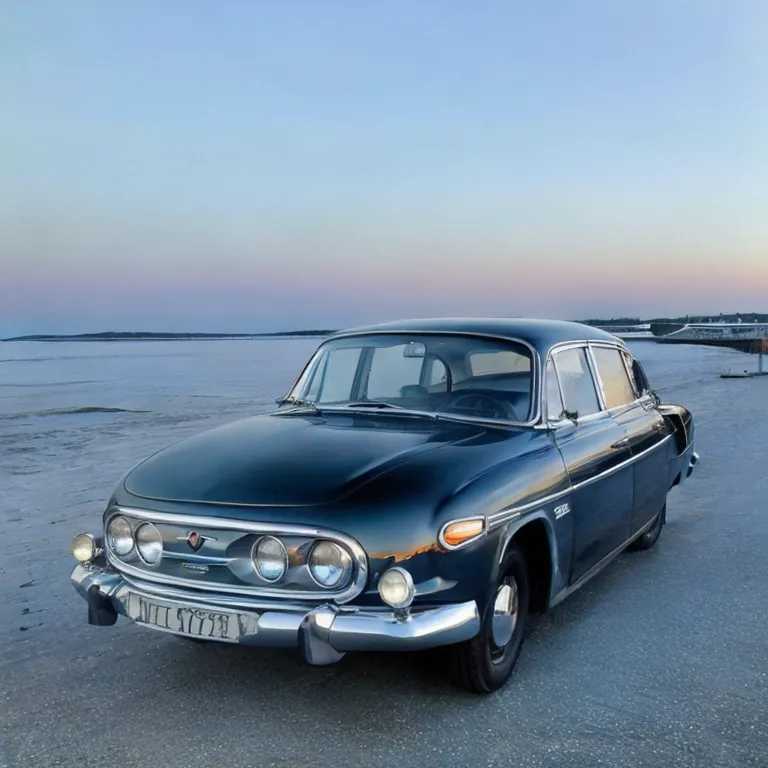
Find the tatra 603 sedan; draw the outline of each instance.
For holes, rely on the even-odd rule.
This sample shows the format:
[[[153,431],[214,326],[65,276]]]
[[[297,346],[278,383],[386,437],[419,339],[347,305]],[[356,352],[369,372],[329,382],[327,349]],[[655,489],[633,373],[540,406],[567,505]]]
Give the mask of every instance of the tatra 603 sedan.
[[[112,626],[120,615],[145,627],[193,639],[296,648],[310,664],[331,664],[348,652],[437,650],[458,685],[479,692],[493,692],[508,680],[520,654],[526,618],[558,604],[626,549],[643,550],[655,545],[665,525],[667,494],[689,476],[697,462],[692,414],[683,406],[662,403],[624,342],[609,333],[578,323],[519,319],[434,319],[396,322],[337,333],[323,340],[288,392],[272,410],[180,441],[136,465],[119,483],[107,505],[99,532],[75,537],[73,585],[87,602],[89,623]]]

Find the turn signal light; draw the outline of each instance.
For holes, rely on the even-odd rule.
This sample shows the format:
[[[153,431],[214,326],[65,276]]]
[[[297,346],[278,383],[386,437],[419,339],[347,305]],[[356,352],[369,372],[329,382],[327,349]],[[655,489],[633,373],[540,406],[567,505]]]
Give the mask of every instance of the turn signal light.
[[[485,529],[485,520],[480,518],[464,520],[447,524],[443,530],[441,536],[442,542],[449,547],[457,547],[471,539],[475,538],[483,533]]]

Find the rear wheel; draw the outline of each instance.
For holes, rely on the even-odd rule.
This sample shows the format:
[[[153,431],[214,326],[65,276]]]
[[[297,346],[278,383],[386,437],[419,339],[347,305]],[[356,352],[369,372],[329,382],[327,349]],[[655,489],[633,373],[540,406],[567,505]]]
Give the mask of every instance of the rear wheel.
[[[666,521],[666,503],[658,515],[655,519],[651,527],[643,534],[632,542],[627,549],[630,551],[640,551],[647,550],[654,546],[659,538]]]
[[[518,546],[512,544],[508,549],[501,564],[497,581],[493,588],[479,634],[471,640],[447,649],[450,655],[450,671],[453,680],[458,686],[477,693],[490,693],[502,687],[510,678],[521,651],[530,597],[528,577],[525,556]]]

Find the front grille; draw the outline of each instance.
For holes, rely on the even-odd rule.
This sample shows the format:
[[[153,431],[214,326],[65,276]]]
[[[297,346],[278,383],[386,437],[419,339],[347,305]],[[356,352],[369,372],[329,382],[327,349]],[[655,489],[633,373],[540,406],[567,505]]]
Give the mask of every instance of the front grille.
[[[347,602],[363,592],[367,577],[367,558],[363,549],[354,539],[338,532],[301,526],[259,523],[208,517],[174,515],[137,509],[116,507],[109,510],[105,517],[105,532],[111,518],[119,515],[127,519],[134,530],[141,522],[151,522],[162,536],[164,554],[156,566],[147,565],[138,557],[135,549],[125,557],[118,556],[107,547],[107,555],[113,566],[124,573],[160,584],[255,597],[282,597],[286,599]],[[312,546],[319,540],[328,540],[344,548],[350,554],[353,564],[350,580],[339,588],[325,589],[314,582],[306,564]],[[288,571],[277,585],[261,579],[251,559],[252,546],[266,534],[280,539],[288,552]]]

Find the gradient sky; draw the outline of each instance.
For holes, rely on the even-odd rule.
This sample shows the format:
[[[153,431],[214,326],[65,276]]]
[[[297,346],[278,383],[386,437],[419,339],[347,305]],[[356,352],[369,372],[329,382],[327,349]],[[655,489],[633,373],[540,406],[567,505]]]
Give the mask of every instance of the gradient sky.
[[[97,330],[268,330],[298,327],[335,327],[407,316],[480,314],[570,317],[768,310],[768,5],[762,0],[689,0],[516,2],[431,0],[147,1],[5,0],[0,15],[0,334]]]

